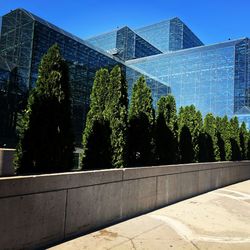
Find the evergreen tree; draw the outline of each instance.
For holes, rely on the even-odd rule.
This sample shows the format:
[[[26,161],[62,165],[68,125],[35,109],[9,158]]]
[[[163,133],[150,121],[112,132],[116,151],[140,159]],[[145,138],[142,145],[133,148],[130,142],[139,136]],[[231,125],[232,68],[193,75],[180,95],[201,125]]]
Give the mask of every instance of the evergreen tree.
[[[250,160],[250,131],[248,131],[248,137],[247,150],[247,159]]]
[[[240,160],[241,158],[240,142],[239,131],[239,125],[238,118],[236,117],[232,117],[234,118],[230,119],[229,125],[230,137],[231,149],[232,151],[231,160],[235,161],[236,160]]]
[[[216,117],[216,132],[218,140],[218,145],[220,149],[220,157],[222,161],[226,160],[229,161],[231,160],[232,152],[230,140],[230,124],[228,120],[227,116],[222,117],[224,118]]]
[[[199,148],[198,157],[198,162],[210,162],[215,161],[214,152],[214,147],[212,137],[207,133],[203,131],[200,132],[198,139]]]
[[[177,161],[178,145],[178,132],[177,119],[175,99],[172,95],[168,95],[160,98],[157,104],[158,107],[157,112],[156,122],[155,129],[155,137],[156,151],[157,159],[158,163],[163,164],[169,164],[173,163]]]
[[[18,173],[41,173],[65,171],[71,169],[73,164],[73,139],[71,127],[71,116],[70,95],[68,75],[68,68],[60,53],[59,45],[53,45],[43,57],[39,67],[38,78],[35,88],[31,91],[26,109],[21,123],[20,138],[17,150],[15,161]]]
[[[179,146],[180,152],[180,162],[183,163],[190,163],[194,161],[194,154],[195,154],[192,140],[192,136],[190,130],[187,125],[183,125],[181,129],[180,136]]]
[[[184,125],[188,128],[191,135],[192,142],[194,154],[194,159],[193,157],[192,162],[198,161],[199,155],[199,136],[202,130],[202,125],[203,127],[202,120],[202,116],[200,112],[201,111],[196,111],[195,107],[196,106],[192,105],[191,106],[181,107],[179,113],[178,121],[179,133],[179,137],[181,132]],[[186,130],[187,129],[183,130],[186,131]]]
[[[152,135],[154,122],[154,113],[152,103],[151,89],[147,86],[145,78],[142,75],[133,86],[131,101],[129,109],[129,159],[130,165],[146,165],[152,163],[153,141]]]
[[[247,159],[247,155],[248,141],[248,130],[247,130],[245,122],[243,122],[240,127],[239,135],[240,139],[241,156],[242,161]]]
[[[110,80],[109,77],[109,73],[107,69],[101,69],[97,71],[95,77],[90,98],[90,109],[87,115],[86,123],[83,135],[83,153],[81,156],[81,160],[82,168],[85,169],[111,168],[112,164],[111,159],[111,144],[110,140],[111,132],[110,125],[108,120],[104,118],[104,112],[106,105],[108,93],[108,89]]]
[[[127,88],[127,84],[124,77],[121,69],[119,66],[115,66],[110,73],[110,78],[109,85],[107,89],[108,90],[107,99],[105,106],[104,116],[107,121],[109,121],[111,132],[112,161],[112,166],[117,168],[126,167],[127,163],[128,145],[127,131],[128,125],[127,121],[128,119],[128,105]]]
[[[220,150],[218,144],[218,139],[216,135],[216,120],[213,114],[209,113],[205,116],[204,120],[204,124],[203,127],[205,133],[211,137],[212,142],[212,146],[213,154],[211,154],[209,155],[213,157],[208,160],[211,161],[219,161],[220,159]],[[208,140],[210,140],[209,138]]]

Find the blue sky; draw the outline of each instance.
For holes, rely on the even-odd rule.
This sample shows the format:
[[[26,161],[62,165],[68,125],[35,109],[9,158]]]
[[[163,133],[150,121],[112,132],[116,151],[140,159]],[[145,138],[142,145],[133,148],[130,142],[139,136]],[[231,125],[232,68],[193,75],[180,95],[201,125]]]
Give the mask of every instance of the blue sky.
[[[82,38],[86,38],[101,33],[126,25],[132,28],[140,27],[177,16],[186,23],[193,32],[206,44],[210,44],[236,38],[246,37],[250,37],[250,19],[249,15],[250,5],[250,0],[170,0],[121,0],[119,1],[91,0],[0,0],[0,16],[19,7],[24,8],[54,24]]]

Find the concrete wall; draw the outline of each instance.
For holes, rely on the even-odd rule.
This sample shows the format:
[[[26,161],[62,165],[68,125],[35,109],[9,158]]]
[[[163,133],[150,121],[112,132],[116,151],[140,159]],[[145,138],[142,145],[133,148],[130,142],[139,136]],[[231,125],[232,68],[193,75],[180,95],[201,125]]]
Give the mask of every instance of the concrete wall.
[[[96,229],[152,210],[226,185],[250,179],[250,161],[243,162],[235,162],[192,164],[137,168],[83,172],[66,173],[35,176],[0,178],[0,249],[13,249],[41,247],[61,241]]]
[[[0,176],[10,176],[14,175],[13,161],[15,150],[15,149],[0,148]]]

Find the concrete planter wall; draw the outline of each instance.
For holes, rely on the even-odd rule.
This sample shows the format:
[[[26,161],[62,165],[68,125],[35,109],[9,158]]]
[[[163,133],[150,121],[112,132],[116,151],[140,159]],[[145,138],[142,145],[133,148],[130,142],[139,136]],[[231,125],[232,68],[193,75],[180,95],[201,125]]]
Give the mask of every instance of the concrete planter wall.
[[[161,207],[217,188],[245,180],[250,179],[250,160],[241,162],[231,162],[177,165],[165,166],[124,169],[83,172],[68,173],[34,176],[0,178],[0,249],[13,249],[41,247],[103,227]]]
[[[13,161],[15,150],[15,149],[0,148],[0,176],[10,176],[14,175]]]

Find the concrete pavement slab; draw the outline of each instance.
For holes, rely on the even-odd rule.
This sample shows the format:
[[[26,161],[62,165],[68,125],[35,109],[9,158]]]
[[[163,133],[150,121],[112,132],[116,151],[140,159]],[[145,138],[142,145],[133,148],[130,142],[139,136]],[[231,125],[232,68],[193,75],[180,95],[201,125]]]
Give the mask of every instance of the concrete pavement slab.
[[[147,249],[237,249],[250,249],[250,180],[249,180],[204,194],[160,209],[150,213],[129,220],[104,229],[75,239],[50,248],[54,250],[61,249],[134,249],[138,250]]]

